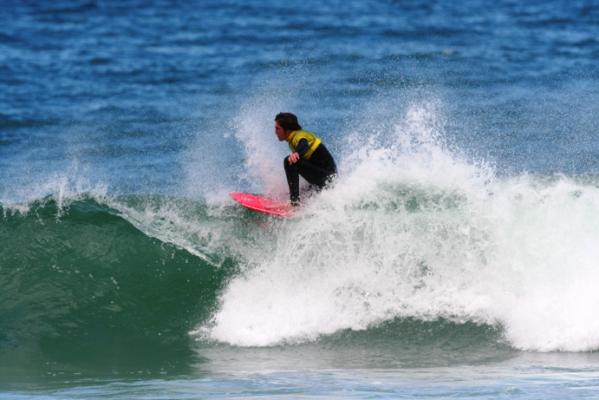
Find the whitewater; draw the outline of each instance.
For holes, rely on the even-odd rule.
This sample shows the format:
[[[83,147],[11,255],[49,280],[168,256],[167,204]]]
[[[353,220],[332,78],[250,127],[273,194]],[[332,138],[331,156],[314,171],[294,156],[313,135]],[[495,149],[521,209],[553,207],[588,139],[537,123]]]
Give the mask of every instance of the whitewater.
[[[598,326],[592,316],[599,297],[593,288],[596,272],[597,249],[594,245],[599,233],[593,218],[598,205],[599,193],[595,184],[561,176],[546,178],[529,175],[497,177],[490,165],[470,163],[444,144],[434,106],[427,104],[409,107],[402,122],[385,134],[386,148],[369,145],[342,162],[356,167],[342,174],[334,188],[311,200],[292,221],[278,222],[276,234],[264,240],[259,252],[244,254],[244,271],[229,284],[222,296],[220,308],[210,323],[199,330],[210,338],[237,345],[264,346],[310,340],[345,329],[363,330],[393,319],[410,317],[426,321],[442,318],[457,321],[469,321],[501,327],[508,342],[517,349],[543,351],[592,351],[598,347]]]

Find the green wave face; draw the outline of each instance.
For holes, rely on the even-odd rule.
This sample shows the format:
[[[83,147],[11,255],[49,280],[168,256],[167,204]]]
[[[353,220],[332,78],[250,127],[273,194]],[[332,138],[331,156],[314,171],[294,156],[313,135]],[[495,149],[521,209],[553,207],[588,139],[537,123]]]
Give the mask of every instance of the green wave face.
[[[552,232],[556,224],[545,223],[547,197],[515,181],[516,192],[496,190],[482,193],[413,185],[384,185],[346,199],[329,190],[305,205],[294,219],[269,218],[246,210],[229,201],[210,203],[156,195],[116,198],[80,197],[63,202],[51,197],[28,205],[26,213],[4,205],[0,212],[0,383],[23,377],[59,373],[90,376],[182,374],[234,370],[248,371],[263,368],[410,367],[471,363],[512,357],[537,326],[526,323],[537,300],[533,289],[546,286],[534,269],[544,268],[531,255],[516,251],[523,240],[534,244],[539,232]],[[572,196],[570,188],[581,187],[571,183],[566,190],[551,184],[545,189],[556,204],[567,203],[586,220],[586,209],[595,210],[595,189],[583,187],[588,196]],[[550,246],[544,259],[555,260],[554,272],[562,272],[561,251],[553,254]],[[527,269],[513,270],[522,263]]]
[[[7,371],[22,368],[44,369],[46,364],[83,366],[106,367],[107,371],[132,370],[142,365],[146,368],[172,369],[187,368],[193,355],[188,332],[198,322],[207,318],[215,304],[218,290],[223,284],[228,261],[220,268],[215,268],[184,250],[145,235],[110,208],[93,200],[74,201],[67,209],[62,209],[52,200],[35,203],[25,214],[4,209],[0,225],[0,241],[4,244],[0,249],[0,354]]]

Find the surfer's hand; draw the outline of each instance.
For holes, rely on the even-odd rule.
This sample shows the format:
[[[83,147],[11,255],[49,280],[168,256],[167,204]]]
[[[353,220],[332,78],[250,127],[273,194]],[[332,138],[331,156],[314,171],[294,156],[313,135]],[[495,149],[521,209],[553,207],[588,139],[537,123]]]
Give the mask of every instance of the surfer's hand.
[[[300,157],[298,153],[296,152],[292,153],[288,156],[288,161],[290,165],[294,164],[298,161]]]

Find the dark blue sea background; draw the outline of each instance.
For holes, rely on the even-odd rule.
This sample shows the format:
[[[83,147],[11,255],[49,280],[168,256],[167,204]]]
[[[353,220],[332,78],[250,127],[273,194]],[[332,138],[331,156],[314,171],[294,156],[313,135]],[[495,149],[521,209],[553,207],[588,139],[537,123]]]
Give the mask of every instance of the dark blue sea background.
[[[597,1],[436,1],[432,0],[306,1],[137,1],[0,1],[0,399],[187,398],[594,398],[599,380],[599,325],[596,321],[599,224],[599,5]],[[293,219],[268,218],[243,209],[228,198],[228,191],[250,191],[286,198],[282,161],[289,149],[274,136],[274,116],[280,111],[296,112],[303,127],[320,135],[337,160],[340,176],[333,187],[308,199]]]

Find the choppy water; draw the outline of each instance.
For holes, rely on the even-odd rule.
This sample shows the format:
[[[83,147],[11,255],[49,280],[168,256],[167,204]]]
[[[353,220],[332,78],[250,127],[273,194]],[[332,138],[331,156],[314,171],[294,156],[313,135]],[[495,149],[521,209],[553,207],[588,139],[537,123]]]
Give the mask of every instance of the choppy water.
[[[599,171],[598,6],[592,2],[369,2],[246,2],[236,1],[155,2],[77,1],[6,3],[0,7],[0,320],[0,398],[9,398],[286,398],[554,398],[593,397],[598,378],[599,324],[597,318]],[[271,219],[242,210],[228,199],[228,191],[243,190],[286,196],[281,161],[287,150],[273,135],[273,117],[279,111],[295,111],[305,128],[318,132],[336,157],[341,175],[333,188],[309,199],[294,219]]]

